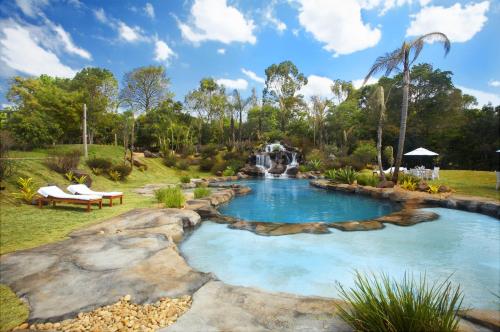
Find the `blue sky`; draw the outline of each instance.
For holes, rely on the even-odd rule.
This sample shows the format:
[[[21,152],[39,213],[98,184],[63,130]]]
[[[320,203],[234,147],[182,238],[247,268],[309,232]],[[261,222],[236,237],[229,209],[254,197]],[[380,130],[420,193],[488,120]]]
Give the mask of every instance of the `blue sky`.
[[[87,65],[109,68],[120,82],[124,73],[136,67],[153,64],[164,64],[171,81],[171,89],[180,101],[189,90],[196,88],[201,78],[211,76],[230,89],[237,88],[245,95],[250,93],[252,87],[262,92],[265,67],[286,60],[292,60],[309,79],[309,84],[301,91],[307,96],[314,94],[328,96],[331,80],[339,78],[359,83],[377,57],[400,46],[403,40],[431,31],[443,31],[452,41],[451,51],[445,59],[441,46],[429,44],[421,55],[419,62],[429,62],[443,70],[454,72],[454,83],[468,93],[476,96],[481,103],[492,102],[500,105],[500,2],[491,0],[455,1],[441,0],[269,0],[265,1],[193,0],[102,1],[70,0],[1,0],[0,12],[0,103],[4,103],[9,77],[16,75],[24,76],[46,74],[68,77]]]

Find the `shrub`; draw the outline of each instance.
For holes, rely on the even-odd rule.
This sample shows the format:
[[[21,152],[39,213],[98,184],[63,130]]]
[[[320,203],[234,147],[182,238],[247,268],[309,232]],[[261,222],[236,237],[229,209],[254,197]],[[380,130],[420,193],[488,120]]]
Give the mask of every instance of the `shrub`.
[[[111,169],[108,173],[111,179],[116,182],[120,180],[121,176],[121,173],[118,171],[112,170]]]
[[[203,158],[205,158],[214,157],[217,153],[218,148],[216,144],[211,143],[201,147],[201,154]]]
[[[245,161],[240,159],[231,159],[226,162],[226,166],[229,167],[230,167],[236,172],[245,166]]]
[[[235,170],[230,166],[228,166],[223,172],[223,176],[234,176],[235,174]]]
[[[307,165],[299,165],[299,171],[303,173],[306,172],[310,171],[309,170],[309,167],[308,169]]]
[[[14,146],[14,140],[11,136],[9,132],[4,130],[0,130],[0,181],[8,177],[12,174],[13,168],[13,164],[11,160],[6,159],[9,155],[9,150]]]
[[[367,164],[375,160],[375,159],[377,155],[377,150],[373,142],[364,142],[359,144],[357,148],[354,151],[352,155],[352,159],[358,162],[363,165],[363,167]]]
[[[200,171],[204,171],[206,172],[211,170],[214,165],[214,163],[213,159],[209,158],[205,158],[200,161],[199,167]]]
[[[335,180],[337,173],[338,172],[334,169],[331,169],[326,171],[325,172],[324,174],[325,178],[332,180]]]
[[[225,161],[215,161],[212,168],[210,170],[212,174],[216,174],[220,172],[222,173],[226,168],[227,165]]]
[[[380,277],[373,275],[370,279],[356,271],[354,288],[346,289],[338,283],[338,288],[341,299],[347,302],[348,306],[336,305],[341,318],[356,331],[457,331],[459,322],[458,313],[462,306],[463,296],[459,286],[454,287],[448,279],[441,283],[428,283],[425,276],[421,276],[417,282],[405,273],[403,280],[399,282],[384,275]]]
[[[33,183],[33,179],[31,178],[24,178],[20,177],[17,182],[19,190],[19,193],[14,193],[13,196],[25,202],[26,203],[31,204],[31,203],[33,199],[37,194],[36,190]]]
[[[102,174],[103,173],[103,169],[99,168],[91,168],[91,170],[95,176],[96,174],[97,176]]]
[[[337,170],[336,169],[336,174],[334,180],[339,181],[337,182],[351,184],[357,179],[358,175],[358,174],[352,167],[348,166],[345,167]]]
[[[155,197],[158,203],[164,203],[166,208],[181,208],[185,201],[184,195],[179,187],[169,187],[167,188],[162,188],[155,191]]]
[[[189,167],[189,163],[185,160],[182,159],[177,162],[176,167],[181,170],[187,170]]]
[[[364,186],[370,186],[375,187],[377,186],[379,182],[379,178],[377,176],[366,174],[359,174],[357,178],[357,183]]]
[[[415,184],[416,187],[420,181],[421,180],[417,177],[413,175],[409,174],[401,174],[398,178],[398,182],[401,184],[405,182],[410,182]]]
[[[310,170],[315,171],[319,171],[321,168],[323,163],[322,162],[320,159],[313,159],[308,161],[307,165],[309,169]]]
[[[47,166],[51,169],[59,173],[65,173],[69,171],[78,167],[80,160],[82,154],[80,150],[73,150],[71,151],[63,152],[59,152],[53,153],[51,157],[47,160]]]
[[[191,179],[189,175],[182,175],[180,178],[180,182],[183,183],[190,183]]]
[[[68,172],[64,174],[64,175],[69,182],[72,182],[73,181],[74,173],[72,171],[68,171]]]
[[[437,194],[439,191],[440,185],[434,185],[430,184],[429,186],[428,193],[433,194]]]
[[[168,167],[173,167],[175,166],[177,161],[175,155],[172,153],[168,153],[164,158],[163,160],[165,165]]]
[[[195,189],[194,190],[194,198],[197,199],[206,197],[211,195],[211,189],[206,187],[199,187]]]
[[[411,191],[415,191],[417,187],[417,183],[413,182],[409,180],[405,180],[401,185],[401,186],[403,189]]]
[[[120,180],[124,180],[131,174],[132,170],[132,169],[130,166],[130,165],[123,163],[124,164],[119,164],[112,167],[111,171],[119,172],[120,176]]]
[[[83,175],[79,177],[75,176],[73,176],[73,181],[79,184],[83,184],[86,183],[87,177],[86,175]]]
[[[110,160],[105,158],[100,158],[94,157],[86,161],[88,167],[90,167],[92,169],[96,168],[107,172],[113,166],[111,161]]]

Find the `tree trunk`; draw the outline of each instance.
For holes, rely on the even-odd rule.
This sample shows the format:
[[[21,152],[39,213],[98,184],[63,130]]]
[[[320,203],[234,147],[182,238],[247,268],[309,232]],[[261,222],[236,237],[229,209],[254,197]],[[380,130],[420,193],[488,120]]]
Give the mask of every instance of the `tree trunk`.
[[[235,143],[235,123],[233,114],[231,114],[230,122],[231,140],[231,146],[234,147]]]
[[[382,86],[380,86],[378,96],[378,102],[380,109],[378,126],[377,131],[377,158],[379,170],[379,173],[381,181],[385,181],[385,176],[382,163],[382,134],[384,121],[385,105],[385,101],[384,90]]]
[[[404,148],[406,130],[408,109],[409,90],[410,76],[409,62],[408,58],[409,58],[408,50],[405,50],[404,66],[403,79],[403,97],[401,115],[400,130],[399,134],[397,154],[394,169],[392,180],[396,185],[397,183],[399,174],[399,170],[400,166],[401,166]]]
[[[242,141],[242,113],[243,113],[241,108],[240,107],[239,114],[239,120],[238,135],[238,139],[240,145]]]
[[[131,139],[130,150],[130,165],[133,171],[133,165],[134,157],[133,155],[134,147],[135,123],[135,117],[132,121]]]

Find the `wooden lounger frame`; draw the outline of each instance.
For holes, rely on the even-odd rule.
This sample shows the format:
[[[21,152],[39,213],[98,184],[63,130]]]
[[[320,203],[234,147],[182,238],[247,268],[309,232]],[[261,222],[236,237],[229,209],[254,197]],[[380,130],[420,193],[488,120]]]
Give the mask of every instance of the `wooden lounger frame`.
[[[109,199],[109,206],[112,207],[113,205],[113,199],[118,198],[120,199],[120,204],[123,204],[123,194],[118,194],[120,195],[101,195],[103,199]],[[76,192],[75,194],[81,194],[77,192]]]
[[[42,197],[38,198],[38,208],[42,208],[44,202],[51,203],[55,208],[57,202],[75,204],[82,204],[87,206],[86,208],[86,212],[90,212],[92,203],[93,204],[98,204],[100,210],[101,208],[102,210],[102,200],[101,198],[97,199],[86,200],[69,198],[58,198],[50,196],[46,197]]]

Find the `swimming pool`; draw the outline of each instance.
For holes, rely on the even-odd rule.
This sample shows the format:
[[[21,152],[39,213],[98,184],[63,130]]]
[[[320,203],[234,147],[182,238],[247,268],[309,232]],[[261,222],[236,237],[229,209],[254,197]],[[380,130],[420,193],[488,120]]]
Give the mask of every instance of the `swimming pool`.
[[[418,224],[410,227],[386,226],[384,230],[364,232],[344,232],[333,229],[331,234],[299,234],[275,237],[258,236],[250,232],[229,229],[226,225],[206,222],[181,244],[181,251],[191,266],[201,271],[214,273],[219,279],[230,284],[256,287],[271,291],[281,291],[295,294],[337,297],[336,280],[346,286],[353,286],[353,270],[388,273],[391,277],[402,277],[405,271],[413,272],[417,277],[421,273],[426,273],[429,280],[443,280],[451,275],[451,280],[461,285],[465,295],[464,304],[479,308],[500,309],[498,294],[500,294],[500,224],[497,219],[479,214],[441,208],[427,209],[441,215],[437,221]]]
[[[316,222],[333,222],[370,219],[386,215],[398,210],[398,206],[389,201],[374,199],[366,196],[327,191],[309,185],[309,180],[284,180],[264,179],[262,180],[250,180],[238,182],[252,188],[252,192],[245,196],[237,197],[218,209],[222,214],[250,221],[279,222],[293,223]]]

